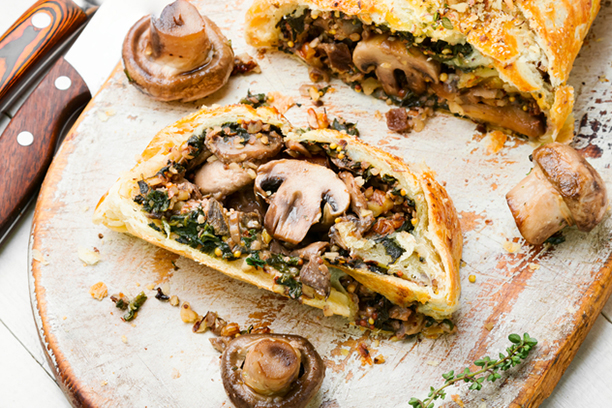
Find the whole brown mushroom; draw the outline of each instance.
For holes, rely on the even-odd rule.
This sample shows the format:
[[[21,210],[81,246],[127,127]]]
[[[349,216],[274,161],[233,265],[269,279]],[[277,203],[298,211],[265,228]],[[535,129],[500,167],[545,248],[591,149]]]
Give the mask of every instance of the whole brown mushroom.
[[[608,203],[605,184],[596,170],[572,147],[559,143],[552,143],[534,149],[533,156],[534,167],[527,177],[525,178],[506,195],[506,199],[520,232],[527,242],[536,245],[541,244],[552,235],[566,226],[576,225],[579,230],[587,232],[593,229],[602,219],[608,207]]]
[[[196,7],[185,0],[178,0],[164,8],[159,19],[152,16],[143,17],[129,31],[124,41],[122,54],[126,71],[132,83],[145,93],[159,101],[172,101],[179,100],[185,102],[196,100],[211,94],[225,85],[233,69],[234,54],[228,42],[214,22],[199,13]]]
[[[280,334],[248,334],[233,339],[224,350],[221,360],[221,371],[224,388],[233,404],[238,408],[304,408],[318,391],[324,379],[325,369],[322,359],[309,341],[300,336]]]

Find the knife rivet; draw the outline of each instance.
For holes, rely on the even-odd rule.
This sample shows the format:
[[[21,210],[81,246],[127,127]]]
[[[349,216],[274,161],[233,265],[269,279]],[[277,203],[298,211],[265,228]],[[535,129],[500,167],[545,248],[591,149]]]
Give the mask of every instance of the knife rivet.
[[[34,27],[39,28],[37,29],[42,29],[50,25],[51,21],[51,17],[46,13],[42,12],[38,12],[33,15],[31,20]]]
[[[22,146],[28,146],[32,144],[34,140],[34,138],[33,134],[27,131],[22,131],[24,132],[19,133],[17,137],[17,142]]]
[[[68,89],[71,85],[71,81],[69,77],[65,76],[59,76],[55,81],[55,87],[60,90],[64,90]]]

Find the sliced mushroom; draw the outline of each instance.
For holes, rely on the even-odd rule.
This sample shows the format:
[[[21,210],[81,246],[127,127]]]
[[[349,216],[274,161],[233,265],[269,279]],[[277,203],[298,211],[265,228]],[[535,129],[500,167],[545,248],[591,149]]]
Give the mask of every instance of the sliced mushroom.
[[[206,216],[206,222],[212,226],[215,234],[219,236],[226,236],[230,234],[228,223],[221,204],[216,199],[212,198],[208,200],[207,199],[204,209]]]
[[[303,285],[307,285],[308,288],[303,287],[304,294],[309,295],[309,288],[321,296],[327,298],[331,290],[331,274],[321,255],[322,251],[329,246],[328,242],[319,241],[311,244],[303,248],[294,251],[293,255],[297,255],[306,261],[300,270],[299,279]]]
[[[221,358],[221,371],[224,388],[233,404],[238,408],[304,408],[318,391],[324,379],[325,369],[322,359],[309,341],[300,336],[280,334],[247,334],[236,338],[228,344]]]
[[[149,16],[144,17],[131,28],[123,43],[123,61],[130,80],[142,91],[157,100],[166,101],[180,100],[185,102],[199,99],[211,94],[225,85],[232,71],[234,56],[229,42],[214,23],[206,17],[200,15],[196,7],[186,0],[178,0],[164,8],[159,19]]]
[[[350,172],[341,172],[339,176],[347,187],[351,198],[351,209],[359,216],[359,221],[357,224],[357,232],[362,235],[372,226],[375,220],[372,212],[368,207],[367,199],[357,184],[355,179]]]
[[[399,96],[405,84],[408,88],[418,94],[426,93],[428,83],[439,83],[440,65],[437,61],[429,60],[421,51],[414,47],[407,48],[404,42],[397,40],[391,40],[392,37],[386,34],[382,34],[369,37],[359,42],[353,53],[353,62],[360,71],[367,73],[374,71],[384,90],[388,95]],[[400,77],[405,74],[405,78]]]
[[[269,162],[258,169],[258,175],[255,181],[255,192],[262,196],[270,205],[265,216],[264,224],[269,233],[276,238],[296,245],[303,240],[312,225],[319,221],[321,217],[321,200],[330,204],[332,210],[331,215],[336,217],[345,212],[350,203],[350,197],[345,185],[332,170],[319,165],[303,161],[283,159]]]
[[[546,130],[546,126],[545,121],[542,117],[534,116],[527,112],[523,111],[520,107],[516,106],[495,107],[482,103],[476,104],[460,104],[460,112],[452,112],[463,114],[471,119],[505,127],[533,139],[537,138],[544,134]]]
[[[534,167],[527,177],[525,178],[506,195],[506,199],[520,232],[527,242],[536,245],[541,244],[552,235],[566,226],[576,225],[579,230],[587,232],[593,229],[602,219],[608,207],[606,188],[602,179],[595,169],[572,147],[559,143],[551,143],[537,148],[533,153]]]
[[[249,172],[236,163],[232,163],[228,166],[221,161],[217,160],[206,164],[196,171],[195,176],[195,183],[203,194],[212,194],[213,197],[220,200],[250,184],[253,182],[255,174]]]
[[[320,44],[319,47],[327,54],[330,66],[340,72],[348,72],[351,68],[352,59],[350,51],[347,45],[343,43],[339,42],[340,43],[328,43]]]
[[[248,160],[262,160],[273,157],[279,153],[283,146],[283,142],[282,135],[273,130],[266,134],[260,133],[259,131],[251,133],[244,129],[244,131],[233,131],[228,126],[219,131],[212,131],[207,134],[205,139],[205,143],[209,150],[223,162],[227,164],[234,162],[242,162]]]

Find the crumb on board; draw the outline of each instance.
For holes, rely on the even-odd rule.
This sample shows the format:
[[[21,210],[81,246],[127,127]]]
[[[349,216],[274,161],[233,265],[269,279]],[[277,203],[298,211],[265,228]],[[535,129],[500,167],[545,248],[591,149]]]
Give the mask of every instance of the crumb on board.
[[[486,330],[491,331],[494,327],[494,323],[490,322],[484,325],[485,329],[488,329]]]
[[[465,406],[464,402],[461,399],[459,395],[455,394],[453,394],[452,396],[451,394],[451,399],[462,408],[466,407]]]
[[[145,287],[149,290],[154,290],[156,285],[154,284],[156,283],[151,283],[149,284]]]
[[[181,377],[181,374],[178,369],[174,368],[173,368],[171,373],[171,377],[174,379],[177,379]]]
[[[285,114],[289,109],[295,105],[294,99],[290,96],[283,95],[282,93],[274,91],[267,93],[268,102],[282,114]]]
[[[362,366],[367,365],[365,364],[372,365],[373,364],[371,356],[367,346],[364,342],[360,342],[357,347],[357,350],[361,358],[361,360]]]
[[[534,270],[538,270],[540,267],[541,266],[535,263],[532,262],[528,264],[529,269]]]
[[[520,251],[521,247],[520,243],[507,240],[505,240],[503,244],[503,247],[507,252],[512,253],[516,253]]]
[[[124,335],[121,336],[121,341],[126,344],[127,344],[128,341],[126,336]]]
[[[101,256],[99,252],[95,247],[93,250],[83,247],[79,247],[77,253],[78,251],[78,256],[80,260],[84,263],[84,266],[92,266],[97,264],[101,260]]]
[[[33,249],[32,252],[32,259],[36,261],[41,263],[43,265],[48,265],[49,263],[45,258],[41,251],[37,249]]]
[[[379,355],[375,357],[373,361],[375,365],[376,364],[384,364],[386,361],[384,357],[385,356]]]
[[[438,361],[427,361],[426,364],[430,366],[436,367],[438,366],[440,362]]]
[[[108,294],[107,287],[104,282],[98,282],[96,283],[90,287],[89,293],[93,298],[98,300],[100,301],[104,299]]]
[[[101,381],[100,385],[102,386],[106,386],[108,383],[108,381],[104,380],[105,381]]]
[[[169,303],[173,306],[178,306],[180,302],[178,296],[174,295],[170,297]]]
[[[486,154],[490,155],[491,154],[495,154],[499,152],[503,147],[508,138],[507,134],[498,130],[496,130],[488,133],[485,139],[487,141]]]

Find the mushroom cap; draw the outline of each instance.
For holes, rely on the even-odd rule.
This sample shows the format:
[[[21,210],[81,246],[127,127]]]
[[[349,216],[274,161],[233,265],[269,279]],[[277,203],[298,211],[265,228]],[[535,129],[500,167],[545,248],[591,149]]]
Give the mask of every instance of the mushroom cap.
[[[401,41],[388,39],[392,36],[385,34],[372,36],[359,42],[353,52],[353,62],[359,70],[366,73],[375,70],[377,76],[387,94],[397,96],[403,85],[398,80],[396,71],[402,71],[405,75],[408,88],[420,95],[427,90],[427,82],[438,83],[440,71],[440,64],[436,61],[428,59],[421,51],[414,47],[409,48]]]
[[[575,149],[568,145],[556,142],[541,146],[534,150],[533,155],[534,163],[539,166],[546,178],[561,196],[567,206],[578,229],[587,232],[593,229],[603,218],[608,206],[606,187],[600,175]]]
[[[257,177],[255,181],[255,192],[261,195],[270,205],[265,216],[264,224],[269,233],[276,238],[296,245],[303,240],[312,225],[318,222],[321,217],[321,201],[325,200],[331,207],[330,215],[335,217],[345,212],[350,204],[350,196],[346,186],[332,170],[326,167],[305,161],[284,159],[272,161],[259,167]],[[275,188],[279,189],[268,196],[267,192]]]
[[[325,365],[316,350],[308,340],[300,336],[281,334],[247,334],[233,339],[227,346],[221,358],[221,371],[224,388],[233,404],[238,408],[250,408],[254,407],[263,408],[304,408],[318,391],[323,381],[325,374]],[[269,356],[278,363],[284,363],[289,362],[290,368],[295,368],[294,361],[286,345],[291,346],[299,360],[297,377],[290,385],[281,391],[282,395],[277,394],[265,395],[257,393],[251,386],[245,384],[243,371],[249,366],[256,364],[255,357],[262,352],[269,355],[270,350],[278,349],[269,345],[282,347],[278,359]],[[249,362],[249,354],[254,350],[253,361]],[[269,342],[259,348],[257,344],[264,341]],[[274,363],[269,360],[266,364]],[[279,370],[286,373],[285,369]],[[299,375],[302,370],[303,374]]]
[[[196,100],[212,94],[226,84],[233,68],[234,54],[228,42],[214,22],[202,15],[203,29],[193,29],[192,25],[197,25],[192,13],[182,13],[182,6],[168,11],[164,10],[160,19],[151,21],[151,16],[142,17],[130,30],[123,43],[123,63],[131,81],[140,90],[157,100],[164,101],[179,100],[185,102]],[[180,12],[184,19],[175,18],[170,15],[170,11]],[[178,50],[184,54],[175,55],[167,50],[167,47]],[[181,28],[169,27],[173,21]],[[191,44],[188,46],[180,46],[181,42]],[[202,63],[202,65],[190,66],[194,63]],[[180,1],[194,8],[190,3]]]

